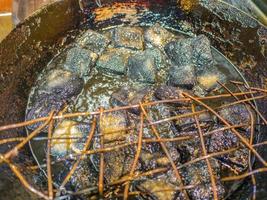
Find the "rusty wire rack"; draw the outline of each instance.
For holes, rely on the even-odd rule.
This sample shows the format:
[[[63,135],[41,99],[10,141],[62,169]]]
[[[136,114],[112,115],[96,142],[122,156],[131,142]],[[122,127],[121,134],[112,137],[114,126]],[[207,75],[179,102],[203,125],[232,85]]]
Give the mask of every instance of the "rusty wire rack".
[[[71,195],[83,194],[89,189],[97,191],[98,195],[105,199],[110,199],[110,192],[105,189],[111,186],[123,186],[112,195],[112,198],[119,197],[127,200],[129,196],[141,195],[142,191],[129,191],[132,181],[145,177],[165,172],[171,168],[180,184],[179,187],[175,187],[175,191],[179,191],[183,193],[185,199],[190,199],[187,190],[194,188],[197,185],[184,185],[180,170],[185,167],[201,161],[205,161],[210,177],[210,181],[212,188],[212,192],[215,200],[219,198],[217,193],[216,178],[213,173],[210,161],[213,157],[224,155],[233,152],[242,147],[236,147],[218,152],[208,153],[205,143],[205,137],[223,130],[230,130],[250,152],[250,157],[254,157],[261,163],[263,167],[255,169],[252,166],[253,162],[249,161],[249,168],[243,173],[238,175],[223,177],[221,181],[226,182],[240,180],[250,176],[254,189],[253,192],[253,199],[256,199],[256,182],[255,173],[267,172],[267,163],[260,154],[257,148],[267,144],[267,141],[256,142],[254,137],[256,116],[260,119],[260,124],[267,125],[267,120],[257,108],[255,100],[264,100],[267,96],[267,90],[248,86],[242,82],[234,81],[230,81],[239,91],[232,92],[226,85],[219,83],[226,92],[222,94],[204,97],[195,97],[183,91],[183,98],[177,98],[151,102],[141,102],[137,105],[131,105],[104,110],[102,107],[98,111],[92,112],[57,114],[52,110],[49,116],[19,123],[2,126],[0,128],[0,133],[2,134],[9,130],[27,126],[36,123],[43,122],[40,126],[25,137],[8,138],[0,140],[0,145],[5,145],[16,142],[14,146],[5,153],[0,155],[0,164],[7,164],[16,177],[26,189],[41,198],[48,200],[56,199],[55,194],[67,184],[77,168],[80,162],[90,155],[98,154],[100,157],[99,165],[98,184],[93,188],[86,188]],[[58,189],[53,186],[52,169],[53,162],[51,160],[51,141],[54,139],[52,134],[54,128],[54,124],[57,120],[75,118],[81,116],[92,117],[90,131],[87,136],[82,151],[71,156],[75,158],[75,161]],[[104,147],[103,142],[103,137],[100,137],[100,148],[94,149],[89,148],[96,131],[97,126],[104,114],[119,111],[125,111],[134,108],[140,110],[140,122],[137,127],[128,127],[123,131],[133,130],[137,137],[137,141],[128,142],[112,147]],[[15,163],[14,159],[24,147],[46,127],[48,127],[46,163],[43,167],[46,168],[47,178],[47,188],[42,191],[32,184],[30,182],[22,170],[19,163]],[[133,161],[129,174],[111,183],[105,184],[104,177],[104,154],[130,146],[136,149]],[[143,145],[150,143],[158,143],[169,160],[170,166],[158,168],[146,172],[136,170],[140,157]],[[197,138],[200,140],[202,156],[182,164],[176,165],[172,159],[165,142],[179,142],[193,140]],[[184,118],[191,117],[195,120],[195,127],[198,134],[194,135],[185,135],[172,138],[163,138],[157,127],[163,123]],[[191,112],[174,116],[156,121],[152,121],[147,111],[148,107],[160,104],[176,103],[179,102],[189,102],[191,106]],[[217,112],[221,109],[238,104],[242,104],[249,108],[257,115],[250,114],[250,124],[231,124]],[[209,113],[218,118],[225,127],[207,132],[203,131],[200,125],[199,115],[203,113]],[[206,100],[216,100],[229,97],[235,101],[213,108],[205,103]],[[242,126],[250,128],[250,139],[244,138],[237,128]],[[155,138],[143,138],[143,131],[144,127],[150,128]],[[32,172],[40,168],[38,165],[32,165],[22,169]],[[64,161],[69,155],[57,160],[56,162]],[[202,110],[196,111],[196,106],[201,106]]]

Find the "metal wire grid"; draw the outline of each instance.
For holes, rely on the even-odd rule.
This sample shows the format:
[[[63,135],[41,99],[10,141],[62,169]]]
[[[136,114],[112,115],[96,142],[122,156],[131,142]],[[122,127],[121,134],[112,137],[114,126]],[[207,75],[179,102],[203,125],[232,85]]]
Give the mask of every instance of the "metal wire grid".
[[[141,178],[157,174],[164,173],[171,168],[180,185],[175,187],[175,191],[180,191],[185,199],[190,199],[187,191],[198,185],[185,185],[180,170],[191,165],[201,161],[205,161],[208,169],[214,200],[219,199],[217,190],[216,181],[211,164],[211,159],[215,157],[232,153],[237,150],[244,147],[239,146],[218,152],[208,153],[205,143],[205,137],[213,134],[219,131],[230,130],[249,151],[251,160],[253,156],[264,166],[254,170],[250,159],[248,170],[239,175],[224,177],[220,180],[224,182],[240,180],[250,176],[253,187],[253,199],[256,199],[256,182],[255,173],[267,172],[267,163],[259,153],[257,148],[263,145],[267,144],[267,142],[255,143],[255,116],[250,111],[250,124],[232,124],[225,120],[218,112],[221,109],[238,104],[242,104],[251,109],[260,119],[260,124],[267,125],[267,120],[256,107],[255,100],[265,99],[267,95],[267,90],[248,86],[241,82],[230,81],[239,91],[233,93],[226,85],[219,83],[226,93],[218,95],[203,97],[195,97],[187,93],[183,92],[183,98],[165,100],[150,102],[141,102],[137,105],[131,105],[104,110],[102,107],[98,111],[92,112],[57,114],[52,110],[49,116],[20,123],[12,124],[0,127],[0,134],[4,134],[8,130],[27,126],[35,123],[42,122],[40,126],[25,137],[8,138],[0,140],[0,145],[5,145],[16,142],[16,145],[0,156],[0,165],[7,164],[11,170],[25,188],[41,198],[48,200],[57,199],[56,195],[63,189],[69,181],[82,160],[88,157],[87,156],[96,154],[100,155],[98,183],[95,187],[87,188],[77,192],[69,192],[73,195],[85,194],[92,191],[96,191],[97,195],[105,199],[120,197],[127,200],[130,196],[140,195],[144,192],[138,191],[130,191],[129,189],[132,182]],[[56,160],[56,162],[64,161],[70,157],[75,158],[75,161],[59,187],[55,187],[53,183],[52,170],[52,166],[55,162],[51,160],[51,141],[55,139],[52,135],[55,121],[65,119],[75,118],[80,116],[87,117],[92,116],[91,127],[82,151],[73,155],[68,155],[63,158]],[[127,142],[111,147],[104,147],[103,134],[100,133],[100,148],[94,149],[89,149],[96,132],[96,128],[105,113],[110,113],[120,111],[126,111],[133,108],[139,109],[140,114],[138,127],[128,127],[123,130],[115,130],[122,131],[136,130],[137,137],[137,141]],[[47,179],[47,191],[42,191],[28,181],[24,173],[24,169],[30,173],[34,173],[34,170],[39,169],[40,165],[23,167],[23,163],[19,164],[15,163],[14,159],[25,146],[42,131],[46,127],[48,127],[46,162],[42,167],[46,169]],[[122,149],[127,147],[132,147],[136,149],[134,157],[129,174],[111,183],[105,184],[104,177],[104,153]],[[171,164],[167,167],[163,167],[143,172],[136,169],[139,161],[143,145],[150,143],[158,143]],[[200,140],[202,156],[182,164],[176,165],[171,156],[166,144],[168,142],[180,142],[193,140],[197,138]],[[172,138],[163,138],[157,127],[161,124],[188,117],[193,117],[198,135],[185,135]],[[153,122],[147,111],[149,107],[161,104],[177,103],[178,102],[189,102],[191,107],[192,112],[161,119]],[[202,129],[199,119],[199,115],[205,113],[209,113],[218,118],[225,127],[206,132]],[[234,101],[214,108],[212,108],[204,102],[207,100],[214,101],[225,99],[234,99]],[[250,128],[250,139],[245,138],[238,130],[241,127],[245,127]],[[143,133],[144,128],[150,128],[155,138],[144,138]],[[202,106],[202,110],[196,112],[196,106]],[[118,189],[113,192],[107,189],[111,187]]]

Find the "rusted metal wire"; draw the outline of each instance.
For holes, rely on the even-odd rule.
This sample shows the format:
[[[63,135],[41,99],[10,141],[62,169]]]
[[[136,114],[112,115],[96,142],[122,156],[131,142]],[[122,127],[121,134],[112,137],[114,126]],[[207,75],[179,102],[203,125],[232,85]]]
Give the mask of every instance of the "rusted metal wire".
[[[64,188],[64,187],[68,182],[75,171],[79,165],[81,161],[85,158],[83,154],[84,154],[90,145],[91,143],[91,141],[94,135],[96,127],[96,118],[94,117],[91,129],[89,135],[89,136],[86,141],[82,151],[81,156],[78,156],[77,160],[76,161],[69,172],[64,179],[60,187],[60,188]]]
[[[20,142],[25,140],[25,137],[17,137],[15,138],[9,138],[0,140],[0,145],[6,144],[7,143]]]
[[[167,157],[170,162],[175,174],[175,175],[177,178],[182,187],[184,186],[182,178],[179,171],[178,171],[177,167],[172,159],[168,150],[166,146],[163,142],[159,142],[163,150]],[[150,123],[151,123],[150,119],[146,111],[142,105],[141,103],[140,106],[141,110],[146,118],[146,120]],[[156,128],[155,129],[155,125],[152,125],[151,128],[157,139],[161,139],[161,138]],[[183,195],[184,193],[186,199],[189,199],[189,197],[187,193],[187,191],[183,190],[182,189]]]
[[[99,194],[101,198],[103,197],[104,187],[104,153],[100,153],[100,157],[99,172],[99,179],[98,186]],[[100,140],[100,148],[103,149],[104,147],[104,137],[105,136],[101,135]],[[101,106],[100,111],[100,124],[101,124],[103,116],[104,109]]]
[[[173,138],[169,138],[153,139],[142,139],[142,143],[144,144],[147,143],[172,142],[185,141],[193,139],[198,138],[198,136],[194,136],[190,135],[191,136],[181,136]],[[104,152],[104,153],[113,151],[117,150],[137,144],[137,142],[131,142],[123,144],[122,144],[115,147],[103,148],[104,149],[89,150],[82,153],[83,157],[90,155],[96,154]],[[209,136],[217,132],[231,129],[232,128],[239,128],[247,126],[248,125],[244,125],[240,124],[241,125],[232,125],[234,126],[220,128],[215,130],[206,132],[204,136],[205,137]],[[34,166],[28,166],[28,169],[31,170],[35,170],[39,168],[38,164]],[[60,162],[64,161],[69,158],[67,157],[63,157],[65,158],[57,159],[57,162]],[[256,147],[262,145],[267,144],[267,142],[263,143],[260,143],[252,145]],[[75,154],[70,157],[76,157],[81,156],[81,154]],[[41,165],[41,167],[46,167],[46,165]],[[51,164],[55,164],[56,162],[55,162]],[[178,169],[180,167],[179,165]]]
[[[31,133],[21,142],[18,144],[12,149],[3,156],[5,157],[3,158],[8,159],[12,157],[17,155],[19,150],[22,148],[34,137],[43,129],[49,124],[53,117],[54,113],[54,111],[52,111],[46,122]]]
[[[267,168],[266,167],[262,167],[264,168],[261,168],[254,170],[250,172],[245,173],[241,175],[233,176],[225,177],[220,180],[227,182],[225,181],[231,181],[243,179],[252,175],[262,172],[266,172],[267,170]]]
[[[218,200],[218,196],[217,191],[216,182],[211,165],[211,164],[208,158],[205,159],[207,164],[208,170],[210,177],[212,188],[214,196],[214,200]],[[199,120],[197,114],[196,116],[195,114],[194,119],[196,123],[199,136],[202,150],[203,154],[203,156],[208,156],[207,152],[203,135],[200,125]],[[193,102],[192,104],[192,111],[194,114],[195,110],[195,106]]]
[[[195,97],[187,93],[183,93],[184,97],[177,99],[171,99],[149,102],[141,102],[139,104],[100,110],[94,112],[72,113],[62,113],[58,116],[52,111],[49,116],[20,123],[0,126],[0,134],[5,135],[7,130],[25,127],[40,122],[44,123],[27,136],[12,138],[5,138],[0,140],[0,145],[5,145],[11,143],[16,143],[16,145],[0,156],[0,164],[7,164],[15,175],[26,189],[44,199],[51,200],[55,199],[54,194],[59,192],[67,184],[82,161],[92,155],[99,155],[100,160],[99,163],[98,181],[97,185],[74,192],[67,191],[67,195],[74,195],[91,194],[106,199],[121,197],[126,200],[132,196],[146,195],[145,191],[135,191],[130,187],[133,182],[142,178],[164,173],[170,170],[173,170],[177,183],[174,189],[168,190],[182,192],[185,199],[191,199],[188,191],[199,185],[185,185],[180,170],[201,161],[205,161],[208,169],[214,199],[219,199],[217,184],[216,186],[217,179],[215,175],[210,161],[218,156],[227,155],[244,148],[249,150],[249,161],[248,170],[238,175],[220,178],[223,182],[239,180],[247,177],[251,177],[253,188],[253,199],[256,199],[256,181],[255,174],[267,171],[267,163],[256,149],[260,146],[267,145],[266,141],[255,143],[256,132],[255,134],[256,119],[253,110],[266,126],[267,121],[255,105],[253,101],[266,98],[267,94],[267,90],[259,88],[245,86],[242,82],[232,81],[239,91],[235,92],[231,91],[226,85],[219,83],[227,93],[223,94],[205,97]],[[51,141],[58,139],[63,140],[75,139],[79,140],[83,137],[69,137],[61,138],[53,137],[54,121],[79,117],[88,117],[92,117],[92,125],[84,143],[81,152],[72,153],[56,160],[51,160]],[[48,127],[47,136],[40,139],[47,143],[46,161],[41,167],[46,170],[47,176],[47,189],[37,189],[27,181],[20,163],[15,164],[12,159],[18,155],[20,151],[46,127]],[[110,146],[106,147],[104,144],[104,134],[109,134],[113,131],[101,133],[101,127],[96,131],[97,124],[101,125],[101,121],[105,113],[121,111],[126,111],[133,108],[140,109],[140,123],[123,128],[114,130],[114,132],[126,131],[128,135],[135,133],[137,134],[136,140],[132,141],[125,141],[115,146]],[[128,174],[120,177],[116,181],[105,183],[105,153],[136,146],[134,158]],[[169,161],[169,166],[143,171],[137,168],[144,145],[158,143]],[[183,141],[199,140],[201,145],[202,155],[195,158],[184,163],[174,163],[166,144],[174,142],[178,144]],[[208,153],[205,141],[206,138],[216,133],[222,132],[228,130],[240,140],[243,145],[216,152]],[[147,111],[153,106],[161,104],[179,103],[180,102],[187,102],[192,108],[191,112],[168,117],[152,121]],[[170,138],[160,137],[165,134],[159,131],[158,126],[185,118],[190,118],[194,119],[194,134],[177,136]],[[219,113],[220,110],[238,104],[244,104],[249,112],[250,122],[242,124],[232,124],[225,120]],[[73,164],[58,187],[53,188],[52,170],[55,163],[64,161],[69,159],[74,160]],[[214,116],[222,122],[225,126],[212,130],[206,130],[209,125],[201,124],[199,116],[205,113],[209,113]],[[215,101],[228,98],[234,99],[234,101],[215,107],[208,106],[206,101]],[[252,168],[251,156],[254,156],[265,166],[256,170]],[[250,136],[249,140],[239,132],[239,128],[250,129]],[[145,138],[143,134],[144,128],[148,128],[152,131],[154,138]],[[94,137],[100,138],[100,147],[94,149],[91,144]],[[26,171],[31,173],[39,168],[40,166],[26,166]],[[152,191],[155,193],[169,191],[163,189],[158,191]],[[240,86],[244,87],[248,91],[242,91]],[[196,110],[196,105],[198,105],[202,110]]]
[[[52,119],[49,124],[48,133],[48,138],[49,140],[47,142],[47,153],[46,157],[47,169],[47,173],[48,187],[48,191],[49,199],[52,200],[53,200],[53,184],[52,175],[51,158],[51,154],[50,156],[51,150],[51,142],[50,138],[51,140],[54,124],[54,120]]]
[[[253,152],[253,153],[259,160],[263,165],[267,167],[267,163],[266,162],[259,153],[255,150],[253,146],[248,143],[247,141],[236,129],[232,128],[231,129],[231,130],[241,141],[247,148]],[[231,124],[230,124],[223,118],[213,109],[209,106],[201,101],[186,93],[183,94],[186,96],[187,96],[198,103],[199,104],[203,106],[211,112],[216,116],[227,126],[231,126]]]
[[[247,102],[247,103],[243,103],[249,113],[250,117],[250,142],[249,140],[250,145],[253,145],[254,135],[255,135],[254,133],[255,125],[254,127],[255,121],[254,115],[252,112],[249,108],[248,104],[255,110],[253,111],[258,111],[257,114],[262,114],[256,108],[251,102]],[[257,186],[256,179],[253,173],[251,176],[252,186],[253,184],[253,189],[252,200],[256,200],[256,191]],[[239,98],[233,94],[233,92],[225,85],[218,81],[218,82],[222,87],[223,88],[230,94],[234,97],[236,101],[239,101]],[[249,152],[249,170],[251,173],[252,169],[252,160],[251,149]],[[241,88],[238,86],[237,86],[240,91],[242,92]],[[244,95],[245,98],[248,98],[247,95]]]
[[[132,177],[134,173],[136,167],[138,163],[138,160],[140,156],[142,147],[143,128],[144,120],[144,116],[143,111],[140,115],[140,125],[138,137],[138,141],[136,153],[132,166],[132,167],[130,171],[129,176]],[[124,197],[123,195],[124,200],[127,200],[128,199],[129,189],[129,182],[127,182],[125,186],[124,193]]]
[[[40,122],[48,120],[48,117],[42,117],[40,118],[31,120],[24,122],[18,123],[2,126],[0,128],[0,132],[6,130],[18,128],[27,126]],[[86,116],[99,115],[101,111],[96,111],[94,112],[87,112],[71,113],[63,115],[54,116],[53,119],[56,120],[60,119],[73,118],[82,116]],[[164,103],[173,103],[189,101],[191,100],[188,98],[181,98],[179,99],[174,99],[157,101],[145,103],[141,104],[144,106],[150,106],[159,104]],[[140,105],[136,104],[136,105],[125,106],[112,108],[113,109],[106,109],[103,113],[115,112],[116,111],[126,110],[134,108],[139,108]],[[232,96],[228,94],[221,94],[223,95],[219,95],[207,97],[197,97],[197,99],[203,100],[207,100],[225,98]],[[258,93],[255,91],[251,91],[253,92],[249,92],[235,93],[236,96],[242,96],[246,94],[254,94]],[[265,97],[260,97],[262,98],[266,97],[264,96]]]
[[[1,158],[6,162],[4,163],[8,164],[13,173],[14,173],[24,187],[29,191],[35,194],[39,197],[44,199],[49,200],[50,198],[40,191],[35,188],[28,182],[19,169],[20,168],[12,163],[12,162],[5,158]]]

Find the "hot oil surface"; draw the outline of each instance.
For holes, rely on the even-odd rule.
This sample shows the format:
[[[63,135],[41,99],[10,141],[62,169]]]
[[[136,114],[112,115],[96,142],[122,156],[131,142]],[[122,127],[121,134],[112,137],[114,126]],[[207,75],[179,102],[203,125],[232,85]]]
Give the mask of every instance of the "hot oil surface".
[[[63,110],[67,113],[80,112],[93,112],[102,108],[106,109],[117,106],[122,106],[142,102],[162,100],[170,98],[179,98],[179,91],[184,91],[197,96],[206,96],[225,93],[217,82],[218,80],[224,84],[232,80],[242,81],[243,79],[232,64],[221,54],[215,49],[210,47],[208,39],[203,36],[191,38],[179,32],[169,31],[158,24],[151,27],[117,27],[97,32],[89,30],[79,36],[76,41],[53,59],[38,79],[38,84],[32,91],[29,101],[27,113],[32,113],[37,116],[50,110],[46,109],[54,106],[58,111]],[[100,147],[100,134],[103,134],[106,147],[113,147],[125,141],[136,141],[136,131],[128,132],[119,130],[132,126],[138,127],[140,110],[136,109],[104,115],[103,120],[98,126],[96,135],[90,148],[95,150]],[[125,149],[107,153],[105,157],[105,179],[109,184],[128,173],[134,157],[134,149],[130,147]],[[67,146],[59,146],[52,152],[55,160],[64,156],[81,151],[90,129],[91,117],[80,117],[74,120],[86,123],[75,126],[75,134],[69,131],[68,136],[79,136],[76,141],[70,140],[66,141]],[[169,165],[168,160],[158,144],[153,143],[142,148],[141,163],[138,170],[152,170],[158,167]],[[188,134],[196,134],[193,118],[189,117],[182,120],[174,120],[169,123],[157,126],[162,137],[171,138]],[[76,185],[75,190],[80,190],[84,186],[93,185],[97,180],[87,180],[88,175],[98,177],[99,155],[92,155],[81,165],[79,172],[83,175],[81,180],[77,172],[72,179],[72,184]],[[151,193],[151,195],[160,199],[165,198],[152,191],[158,189],[166,182],[166,189],[172,189],[178,180],[171,181],[169,180],[173,175],[171,170],[162,177],[156,175],[141,183],[138,180],[135,184],[138,190]],[[175,106],[162,104],[147,108],[152,121],[155,121],[181,114],[191,112],[190,104]],[[167,145],[172,152],[172,159],[182,163],[194,158],[195,153],[189,152],[192,148],[200,152],[198,140],[192,142],[176,143]],[[181,171],[188,184],[196,184],[194,176],[204,177],[207,170],[205,162],[201,162]],[[32,142],[34,152],[40,162],[45,161],[46,142],[41,140]],[[69,81],[54,81],[52,85],[46,82],[52,79],[58,80],[56,76],[47,75],[57,70],[61,70],[68,75]],[[212,129],[220,125],[210,115],[205,115],[200,118],[202,124]],[[207,197],[213,194],[210,189],[201,187],[190,192],[193,198],[199,198],[197,190],[205,190]],[[210,101],[204,101],[214,108],[230,101],[219,100],[214,103]],[[216,137],[211,140],[215,145],[210,145],[211,151],[221,145],[225,141],[217,141]],[[153,132],[148,128],[144,128],[144,138],[154,138]],[[215,160],[212,164],[217,171],[221,161]],[[65,172],[61,172],[60,176],[56,176],[55,181],[61,182]],[[225,195],[222,183],[218,188],[220,195]],[[171,199],[178,194],[171,192],[165,194]],[[79,78],[83,80],[84,84],[82,88],[78,87]],[[72,162],[66,161],[65,170],[70,168]],[[55,171],[59,171],[64,165],[55,166]],[[114,130],[114,134],[104,133],[108,130]],[[237,112],[244,112],[243,108],[236,108]],[[245,157],[246,153],[238,153]],[[60,102],[56,100],[63,100],[64,104]],[[226,110],[226,117],[230,111]],[[75,77],[69,76],[69,72]],[[43,104],[37,104],[40,100]],[[198,106],[196,110],[202,110]],[[210,130],[204,128],[204,132]]]

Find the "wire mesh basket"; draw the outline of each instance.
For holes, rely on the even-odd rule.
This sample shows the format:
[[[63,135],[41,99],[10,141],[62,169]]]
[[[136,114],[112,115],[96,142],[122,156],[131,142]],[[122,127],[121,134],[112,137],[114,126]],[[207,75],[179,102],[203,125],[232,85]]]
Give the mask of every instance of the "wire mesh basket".
[[[266,124],[266,120],[254,104],[254,100],[266,98],[266,90],[258,88],[246,87],[246,90],[234,93],[225,86],[221,85],[228,91],[224,94],[199,98],[185,93],[183,98],[168,99],[156,102],[146,102],[107,110],[101,109],[98,111],[90,113],[73,113],[57,115],[52,111],[49,116],[16,124],[7,125],[0,128],[1,131],[23,127],[39,122],[43,123],[26,137],[7,138],[1,140],[1,145],[13,142],[18,142],[17,145],[1,155],[1,164],[7,164],[26,189],[47,200],[53,198],[54,194],[62,194],[62,191],[70,179],[78,168],[80,163],[91,155],[99,155],[98,177],[91,177],[97,180],[96,184],[88,188],[84,188],[77,192],[66,191],[66,196],[71,195],[88,195],[97,198],[113,199],[119,197],[128,198],[129,196],[150,195],[140,191],[129,191],[131,184],[135,181],[156,175],[165,174],[170,170],[178,183],[175,187],[166,189],[173,192],[179,191],[183,194],[182,198],[187,198],[187,192],[202,184],[203,178],[193,184],[187,185],[184,184],[186,178],[181,174],[181,170],[202,162],[207,164],[202,164],[208,168],[208,177],[212,188],[212,192],[214,199],[218,198],[218,181],[226,182],[240,180],[250,177],[255,188],[256,186],[255,174],[266,171],[265,167],[252,169],[253,161],[249,162],[248,169],[236,175],[218,178],[214,173],[215,168],[211,163],[222,156],[226,157],[241,149],[245,149],[249,150],[251,158],[255,156],[264,166],[267,163],[256,149],[267,142],[256,142],[259,133],[255,131],[255,127],[261,125],[257,123],[256,116],[260,117],[262,122]],[[71,119],[79,117],[77,116],[91,117],[91,129],[86,136],[84,145],[82,151],[75,153],[65,155],[59,159],[55,159],[51,158],[51,145],[54,141],[65,144],[71,140],[82,139],[78,137],[53,137],[52,134],[55,122],[64,119]],[[46,160],[46,164],[39,165],[27,165],[18,163],[13,159],[17,156],[21,156],[19,152],[48,125],[48,136],[43,139],[47,145]],[[114,152],[117,157],[116,152],[131,148],[134,153],[134,158],[130,159],[129,171],[121,178],[116,179],[105,184],[104,177],[109,164],[107,162],[115,162],[109,159]],[[97,127],[103,127],[106,119],[109,114],[116,112],[123,112],[134,108],[140,110],[140,116],[137,123],[132,126],[121,127],[115,122],[111,122],[118,126],[109,130],[99,128],[105,132],[96,133]],[[177,146],[185,141],[198,141],[201,155],[182,164],[178,164],[174,162],[173,157],[167,147],[174,143]],[[148,113],[150,108],[159,104],[176,104],[180,102],[188,102],[188,107],[192,106],[192,111],[184,114],[178,114],[171,117],[152,121],[151,117]],[[145,146],[155,144],[155,143],[160,145],[165,155],[162,167],[156,167],[149,170],[136,169],[141,161],[140,154],[145,150]],[[190,125],[193,130],[182,135],[170,138],[162,136],[164,134],[158,131],[160,125],[185,118],[189,118],[193,119],[194,123]],[[250,122],[242,124],[232,124],[220,115],[220,110],[234,106],[232,105],[245,105],[250,111]],[[212,151],[210,154],[207,150],[206,138],[216,134],[216,137],[229,131],[234,136],[228,136],[232,139],[236,136],[240,142],[219,151]],[[51,169],[54,164],[65,161],[70,160],[71,166],[59,185],[53,182]],[[33,174],[40,168],[45,171],[48,186],[47,190],[42,191],[26,178],[29,174]],[[209,113],[220,120],[223,126],[214,130],[206,131],[210,129],[200,122],[199,116],[204,113]],[[233,99],[231,103],[225,104],[215,108],[211,108],[205,101],[217,101],[222,98]],[[120,143],[104,143],[112,137],[123,137],[122,133],[129,134],[127,137],[135,138],[127,142],[125,138],[120,140]],[[100,144],[98,148],[93,148],[92,142],[97,136],[100,140]],[[249,129],[249,137],[244,136],[240,131],[240,127]],[[144,129],[148,129],[152,131],[153,137],[145,137]],[[166,195],[164,189],[152,190],[152,193],[162,193]],[[238,88],[244,87],[244,84],[240,82],[232,82]],[[202,109],[197,111],[195,109],[196,105],[200,105]]]
[[[42,12],[38,13],[16,29],[2,44],[0,50],[6,55],[11,51],[7,59],[0,59],[3,67],[16,63],[20,66],[30,65],[33,69],[25,67],[22,71],[14,72],[15,68],[3,74],[2,98],[0,102],[7,102],[7,97],[12,97],[8,104],[3,105],[0,130],[0,142],[1,148],[0,161],[1,169],[11,172],[29,192],[35,194],[34,198],[51,199],[172,199],[227,199],[245,179],[248,180],[249,194],[254,199],[258,199],[257,192],[263,188],[258,182],[257,174],[266,173],[266,159],[260,148],[266,144],[261,134],[267,124],[265,109],[267,92],[264,87],[266,34],[265,27],[244,13],[235,13],[236,9],[220,1],[201,1],[195,4],[181,4],[178,9],[176,0],[167,5],[163,1],[110,2],[94,3],[87,1],[79,4],[69,1],[51,4],[48,10],[61,16],[59,22],[49,27],[56,32],[48,37],[33,31],[41,32],[47,23]],[[231,80],[226,83],[218,82],[219,88],[211,96],[199,97],[187,91],[181,91],[174,96],[156,101],[149,100],[107,109],[100,107],[91,112],[64,113],[67,110],[51,111],[49,115],[31,120],[23,121],[26,102],[30,88],[35,81],[26,76],[30,71],[41,72],[36,65],[47,63],[51,56],[40,61],[37,57],[44,57],[62,48],[72,41],[79,31],[75,30],[77,21],[83,21],[79,29],[101,28],[122,23],[130,26],[144,23],[151,12],[156,12],[157,16],[150,21],[162,19],[168,28],[186,32],[190,35],[203,33],[209,36],[214,46],[222,52],[238,67],[244,81]],[[10,40],[22,30],[31,30],[31,23],[40,23],[40,29],[34,30],[15,41],[15,45],[23,41],[20,51],[24,56],[40,55],[29,60],[16,58],[18,52],[2,48],[11,47]],[[154,110],[160,107],[179,108],[179,111],[166,116],[162,115],[155,117]],[[71,127],[75,127],[75,134],[56,135],[59,125],[65,127],[66,123]],[[67,38],[59,41],[57,33],[63,33],[63,28],[67,33]],[[164,132],[165,127],[176,129],[171,136]],[[62,27],[63,20],[69,15],[73,16],[66,26]],[[16,104],[17,111],[7,112],[12,104]],[[40,43],[37,49],[34,37],[39,37]],[[79,134],[76,128],[85,130],[86,135]],[[55,151],[60,153],[63,148],[69,150],[55,156]],[[43,151],[37,152],[37,145],[42,145]],[[76,12],[82,6],[83,16]],[[66,10],[63,15],[58,13],[60,9]],[[32,52],[27,53],[29,47],[34,47]],[[127,115],[128,122],[124,122],[123,116]],[[42,15],[41,22],[34,21]],[[6,77],[13,73],[14,78]],[[217,16],[223,12],[223,17]],[[218,168],[218,162],[223,163]],[[8,92],[13,88],[15,92]],[[173,8],[168,10],[165,6]],[[20,80],[14,81],[18,76]],[[68,10],[72,6],[72,12]],[[22,98],[23,103],[18,102]],[[208,120],[204,119],[208,114]],[[29,127],[35,127],[32,131]],[[180,125],[186,123],[185,127]],[[241,54],[240,49],[244,49]]]

